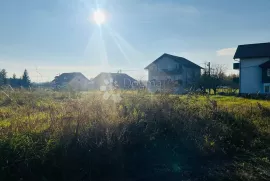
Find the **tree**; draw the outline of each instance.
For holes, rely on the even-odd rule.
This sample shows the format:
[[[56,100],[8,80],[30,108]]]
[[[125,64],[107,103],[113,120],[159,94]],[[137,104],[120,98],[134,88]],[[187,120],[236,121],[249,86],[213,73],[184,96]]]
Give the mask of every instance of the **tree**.
[[[22,77],[21,82],[21,86],[25,87],[29,87],[31,83],[28,73],[29,72],[25,69],[23,74]]]
[[[211,82],[212,86],[211,87],[214,92],[215,96],[217,92],[217,88],[220,86],[223,86],[225,82],[224,83],[226,75],[225,74],[225,67],[221,65],[215,65],[213,69],[212,68],[211,77]]]
[[[231,92],[232,93],[236,93],[239,88],[239,75],[235,74],[231,74],[227,76],[226,75],[225,81],[225,85],[229,87]]]
[[[13,80],[16,80],[16,74],[14,73],[12,77]]]
[[[7,73],[5,69],[2,69],[0,72],[0,86],[8,84],[7,83]]]
[[[211,70],[209,75],[209,70],[208,72],[206,68],[205,70],[201,77],[199,81],[199,84],[202,90],[205,92],[206,89],[212,89],[215,95],[217,92],[218,87],[224,85],[226,76],[225,73],[225,67],[221,65],[214,65]],[[210,92],[209,93],[210,95]]]
[[[19,87],[20,85],[21,80],[19,79],[17,79],[15,72],[10,80],[9,79],[9,84],[13,87]]]
[[[200,78],[198,83],[200,88],[203,92],[206,92],[206,89],[211,89],[211,78],[207,72],[208,71],[204,71]]]

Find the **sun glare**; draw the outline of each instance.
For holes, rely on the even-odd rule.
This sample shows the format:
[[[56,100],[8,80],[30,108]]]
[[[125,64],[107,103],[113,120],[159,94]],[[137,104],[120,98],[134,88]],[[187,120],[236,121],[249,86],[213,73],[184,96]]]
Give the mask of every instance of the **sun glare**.
[[[105,13],[100,10],[96,10],[94,13],[94,21],[95,21],[97,25],[101,25],[105,22],[106,18]]]

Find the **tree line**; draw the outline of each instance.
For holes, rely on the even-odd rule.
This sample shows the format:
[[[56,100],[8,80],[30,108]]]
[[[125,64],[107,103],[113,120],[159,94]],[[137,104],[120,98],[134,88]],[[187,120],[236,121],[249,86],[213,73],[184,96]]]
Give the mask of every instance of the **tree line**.
[[[25,69],[21,77],[17,78],[16,74],[13,74],[12,78],[8,78],[7,75],[7,71],[4,69],[0,69],[0,86],[5,86],[9,85],[15,88],[18,87],[22,87],[27,88],[31,85],[31,81],[27,70]]]
[[[225,67],[224,67],[221,65],[215,65],[210,71],[206,69],[204,69],[204,71],[201,76],[199,82],[198,82],[200,87],[204,92],[208,91],[210,94],[211,90],[212,90],[214,94],[217,94],[217,91],[220,89],[230,89],[232,93],[236,93],[239,88],[239,75],[234,74],[228,75],[225,74]]]

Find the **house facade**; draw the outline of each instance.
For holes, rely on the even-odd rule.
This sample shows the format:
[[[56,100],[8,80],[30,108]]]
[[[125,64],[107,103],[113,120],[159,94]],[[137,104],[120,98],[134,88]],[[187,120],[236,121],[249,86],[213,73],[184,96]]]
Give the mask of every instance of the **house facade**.
[[[198,65],[182,57],[178,57],[173,55],[168,54],[164,54],[161,56],[145,68],[148,72],[148,84],[147,86],[149,91],[152,92],[166,90],[173,90],[173,92],[178,93],[184,93],[186,88],[188,88],[194,86],[200,77],[202,68]]]
[[[234,59],[240,62],[234,64],[234,69],[239,69],[239,78],[240,88],[239,92],[242,94],[258,94],[256,93],[265,94],[269,94],[270,92],[270,43],[258,43],[260,44],[255,44],[239,45],[235,54]]]
[[[110,88],[121,89],[130,89],[135,88],[138,84],[138,83],[135,79],[124,73],[100,73],[100,74],[95,77],[95,78],[91,80],[91,89],[94,90],[99,90],[103,88],[104,86],[110,89]]]

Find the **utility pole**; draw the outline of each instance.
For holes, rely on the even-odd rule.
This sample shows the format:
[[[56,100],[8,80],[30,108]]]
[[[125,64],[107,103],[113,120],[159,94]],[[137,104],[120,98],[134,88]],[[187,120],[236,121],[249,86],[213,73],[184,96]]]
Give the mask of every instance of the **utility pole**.
[[[209,80],[210,81],[211,81],[210,77],[211,79],[211,63],[209,61],[207,65],[208,66]],[[209,96],[211,92],[211,90],[210,85],[209,87]]]
[[[208,67],[208,72],[209,70],[208,74],[209,72],[209,78],[211,74],[211,72],[210,74],[211,68],[211,63],[209,61],[207,65]]]

